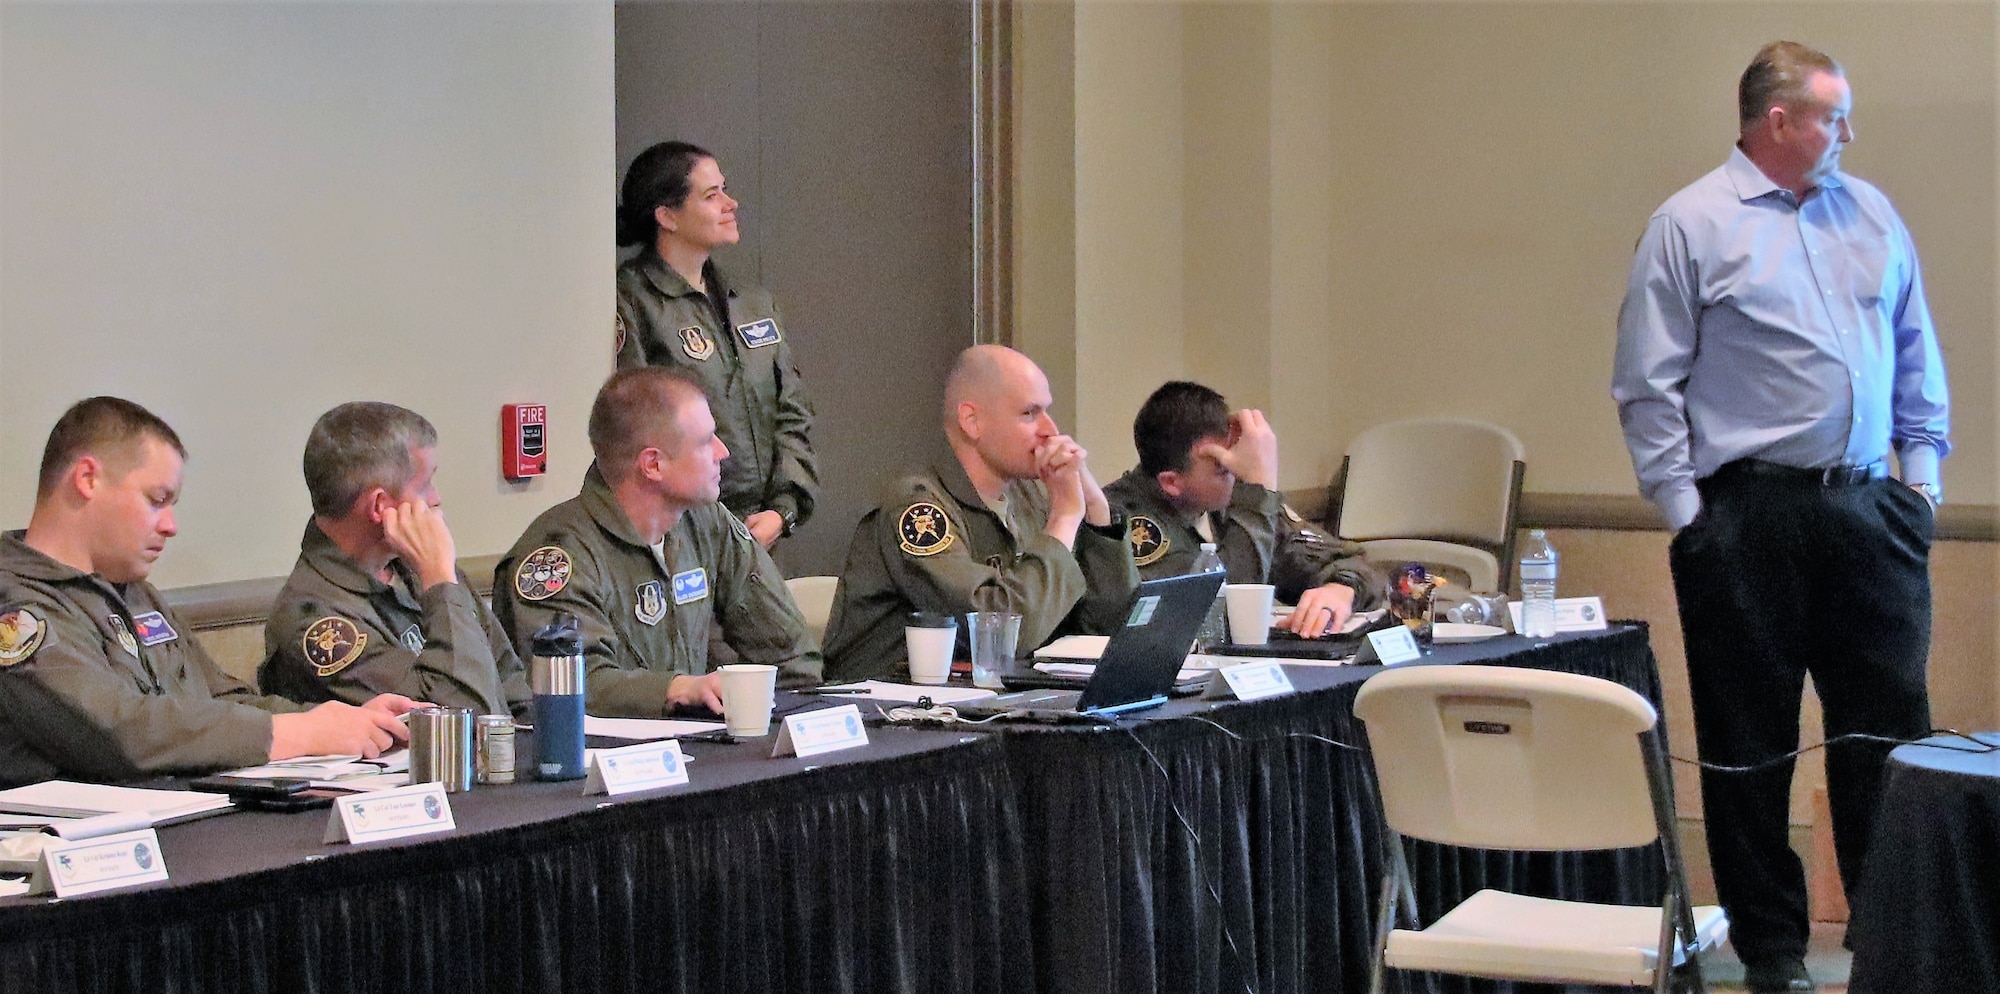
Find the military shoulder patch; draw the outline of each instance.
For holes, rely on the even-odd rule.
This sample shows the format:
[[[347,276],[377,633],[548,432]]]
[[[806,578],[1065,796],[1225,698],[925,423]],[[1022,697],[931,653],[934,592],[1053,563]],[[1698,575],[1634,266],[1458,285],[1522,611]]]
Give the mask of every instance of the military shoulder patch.
[[[705,361],[713,355],[716,349],[715,342],[700,325],[682,327],[677,333],[684,352],[691,360]]]
[[[334,675],[355,661],[361,654],[369,637],[347,618],[327,615],[308,627],[302,639],[302,648],[306,659],[322,678]]]
[[[627,330],[626,325],[621,314],[614,312],[615,330],[615,338],[614,355],[622,353],[627,337]]]
[[[1150,517],[1143,515],[1133,515],[1128,521],[1128,538],[1132,548],[1135,564],[1139,566],[1147,566],[1161,559],[1171,549],[1171,540],[1166,537],[1162,528]]]
[[[1303,517],[1287,503],[1283,503],[1281,506],[1283,513],[1294,523],[1304,523]]]
[[[515,588],[518,595],[527,601],[540,601],[555,595],[566,587],[572,575],[573,564],[571,556],[559,546],[544,546],[534,550],[522,559],[516,573]]]
[[[43,643],[47,631],[45,622],[28,608],[18,608],[0,614],[0,668],[11,667],[28,661]]]
[[[951,546],[955,538],[949,518],[942,507],[933,503],[920,501],[909,505],[901,514],[898,528],[901,547],[906,553],[915,556],[928,556],[941,553]]]
[[[724,513],[728,516],[732,531],[741,542],[754,542],[754,537],[743,520],[731,512],[724,509]]]

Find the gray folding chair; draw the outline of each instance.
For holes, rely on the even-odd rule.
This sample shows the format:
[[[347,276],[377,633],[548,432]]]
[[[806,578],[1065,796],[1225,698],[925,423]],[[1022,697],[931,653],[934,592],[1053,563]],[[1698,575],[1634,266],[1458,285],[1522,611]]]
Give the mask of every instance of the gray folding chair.
[[[1484,422],[1452,418],[1424,418],[1377,425],[1353,439],[1332,488],[1326,521],[1336,534],[1361,544],[1371,559],[1387,563],[1414,561],[1454,568],[1463,573],[1474,591],[1506,591],[1513,570],[1515,525],[1525,467],[1524,447],[1508,429]]]

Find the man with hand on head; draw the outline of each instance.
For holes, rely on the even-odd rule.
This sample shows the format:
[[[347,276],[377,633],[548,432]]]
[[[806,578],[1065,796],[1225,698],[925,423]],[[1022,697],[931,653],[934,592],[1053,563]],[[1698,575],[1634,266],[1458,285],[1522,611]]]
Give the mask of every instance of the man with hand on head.
[[[329,410],[314,424],[304,449],[304,473],[313,508],[295,567],[275,602],[265,630],[268,656],[258,676],[265,690],[297,700],[362,702],[381,692],[397,693],[448,707],[471,707],[479,713],[525,715],[530,697],[523,667],[506,632],[457,567],[454,539],[446,524],[435,482],[438,463],[436,430],[422,415],[392,404],[356,401]]]
[[[1261,412],[1252,408],[1230,412],[1221,394],[1198,384],[1178,380],[1164,385],[1149,396],[1135,419],[1133,433],[1141,464],[1104,488],[1109,501],[1128,517],[1134,559],[1145,579],[1189,573],[1202,543],[1214,542],[1232,583],[1273,583],[1278,599],[1298,605],[1283,626],[1307,639],[1340,630],[1354,611],[1376,608],[1386,597],[1386,580],[1363,556],[1361,548],[1310,527],[1285,503],[1277,489],[1278,469],[1277,437]]]
[[[496,567],[495,610],[525,658],[535,632],[563,612],[578,618],[586,661],[586,708],[599,716],[658,717],[682,707],[721,712],[720,675],[709,668],[709,639],[714,631],[745,663],[777,665],[781,687],[817,683],[822,666],[818,651],[777,567],[741,520],[718,502],[722,462],[728,455],[700,385],[679,372],[660,367],[638,367],[617,371],[601,388],[591,408],[588,433],[595,458],[579,495],[539,515]]]
[[[902,480],[892,498],[863,517],[852,540],[827,630],[828,673],[838,680],[888,676],[905,653],[903,631],[908,613],[920,611],[961,616],[970,611],[1007,611],[1022,614],[1017,651],[1024,653],[1065,632],[1109,633],[1122,622],[1138,583],[1124,526],[1088,469],[1084,450],[1058,429],[1048,412],[1052,399],[1045,375],[1027,356],[1000,345],[979,345],[963,351],[947,377],[943,415],[946,438],[956,459]],[[965,652],[962,624],[959,653]]]
[[[332,701],[309,709],[281,698],[262,696],[218,667],[146,580],[168,539],[177,533],[174,508],[181,491],[185,449],[171,427],[140,406],[114,397],[81,400],[58,419],[45,449],[29,528],[0,537],[0,784],[11,786],[60,777],[113,781],[170,773],[201,773],[314,754],[379,755],[407,738],[398,716],[414,704],[406,697],[382,694],[360,707]]]

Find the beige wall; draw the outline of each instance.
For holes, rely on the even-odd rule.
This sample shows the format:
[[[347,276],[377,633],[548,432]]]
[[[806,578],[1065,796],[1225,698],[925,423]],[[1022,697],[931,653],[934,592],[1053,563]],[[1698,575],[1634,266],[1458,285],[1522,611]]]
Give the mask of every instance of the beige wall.
[[[192,451],[176,540],[154,577],[165,587],[288,572],[308,507],[297,464],[310,422],[332,404],[361,397],[398,402],[428,415],[442,432],[441,486],[462,555],[502,551],[535,513],[574,491],[589,457],[583,431],[589,399],[609,367],[613,183],[612,8],[606,3],[302,4],[0,3],[0,360],[8,413],[0,438],[0,528],[25,524],[42,443],[57,414],[79,397],[110,392],[143,402],[175,425]],[[512,401],[550,404],[551,474],[518,487],[498,477],[498,406]]]
[[[1097,457],[1119,467],[1130,463],[1129,414],[1160,379],[1183,374],[1212,382],[1239,401],[1268,407],[1284,440],[1286,486],[1324,485],[1348,439],[1371,423],[1425,412],[1481,417],[1513,427],[1530,451],[1530,491],[1630,494],[1633,482],[1607,389],[1617,310],[1634,240],[1659,201],[1724,160],[1734,136],[1734,79],[1759,43],[1790,36],[1821,45],[1843,60],[1856,89],[1857,137],[1845,165],[1886,189],[1915,233],[1954,389],[1955,452],[1945,470],[1954,500],[1991,504],[2000,494],[1994,439],[1996,7],[1982,3],[1081,3],[1026,3],[1017,47],[1021,170],[1022,343],[1054,365],[1075,365],[1080,384],[1070,425]]]

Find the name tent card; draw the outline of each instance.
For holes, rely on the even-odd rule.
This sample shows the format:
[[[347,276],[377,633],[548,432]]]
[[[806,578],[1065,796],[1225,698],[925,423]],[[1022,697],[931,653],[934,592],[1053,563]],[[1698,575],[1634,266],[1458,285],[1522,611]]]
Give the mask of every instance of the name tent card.
[[[1232,696],[1241,701],[1252,701],[1292,693],[1295,689],[1281,662],[1273,659],[1230,666],[1217,670],[1206,696],[1212,698],[1224,698]]]
[[[1354,664],[1366,664],[1379,663],[1386,666],[1409,662],[1421,658],[1422,652],[1411,629],[1404,625],[1396,625],[1390,628],[1368,633],[1363,643],[1355,655]]]
[[[1572,632],[1604,631],[1608,628],[1607,618],[1600,596],[1561,598],[1554,601],[1556,612],[1556,629],[1557,633]],[[1519,632],[1522,627],[1522,605],[1518,602],[1510,602],[1508,606],[1515,632]]]
[[[868,745],[867,735],[857,706],[851,704],[786,716],[772,754],[772,758],[794,755],[803,758]]]
[[[328,844],[346,842],[359,844],[455,830],[455,822],[443,784],[432,782],[344,797],[335,801],[324,840]]]
[[[584,795],[602,794],[611,796],[687,784],[690,778],[678,742],[669,740],[593,751],[583,791]]]
[[[155,830],[146,829],[78,841],[51,842],[44,847],[42,861],[32,876],[29,894],[43,894],[52,891],[58,897],[66,898],[168,879],[168,872]]]

